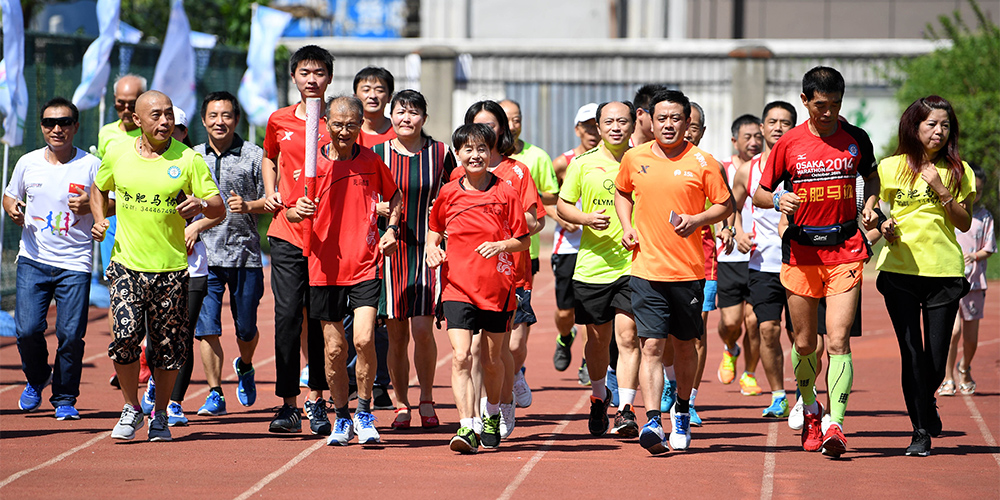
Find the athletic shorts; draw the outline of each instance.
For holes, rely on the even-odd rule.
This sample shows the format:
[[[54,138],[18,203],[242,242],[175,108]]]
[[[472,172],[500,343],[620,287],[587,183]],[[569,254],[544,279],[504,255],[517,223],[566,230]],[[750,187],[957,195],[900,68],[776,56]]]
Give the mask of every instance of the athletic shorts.
[[[787,299],[786,290],[780,281],[780,273],[765,272],[749,269],[748,273],[750,294],[749,299],[756,317],[759,323],[770,321],[781,321],[782,310],[787,310]]]
[[[108,348],[110,360],[120,364],[130,364],[139,360],[142,340],[148,335],[147,363],[150,367],[171,370],[181,369],[187,358],[193,339],[188,309],[189,291],[189,279],[187,270],[158,273],[142,272],[129,269],[113,260],[107,270],[107,276],[110,281],[110,313],[113,317],[112,340]]]
[[[704,326],[701,315],[705,280],[674,282],[664,282],[650,281],[632,276],[630,282],[632,292],[632,302],[633,314],[637,327],[638,336],[644,338],[666,338],[671,335],[680,340],[692,340],[701,336]]]
[[[626,275],[609,284],[591,284],[574,280],[573,285],[576,303],[575,308],[575,320],[578,324],[591,325],[601,325],[614,320],[617,309],[629,314],[632,314],[631,290],[629,283],[631,277]]]
[[[717,309],[717,296],[718,284],[717,280],[708,280],[705,282],[702,312],[709,312]]]
[[[960,299],[959,306],[960,315],[963,321],[970,321],[984,319],[984,314],[985,296],[986,290],[982,289],[970,290],[966,296]]]
[[[534,258],[532,259],[531,260],[531,268],[532,276],[536,275],[539,272],[540,268],[540,262],[538,258]]]
[[[749,301],[750,292],[749,287],[749,273],[748,262],[720,262],[718,272],[718,308],[724,308],[738,305]]]
[[[782,263],[781,280],[783,286],[795,295],[818,298],[845,293],[861,283],[864,265],[863,261],[830,265],[800,265],[792,266]]]
[[[529,325],[529,326],[537,322],[537,320],[531,305],[531,290],[526,290],[522,288],[518,287],[515,292],[517,300],[517,308],[514,315],[514,325],[525,323]]]
[[[551,263],[555,280],[556,305],[559,310],[573,309],[575,304],[574,295],[574,282],[572,278],[574,274],[575,266],[577,259],[577,254],[553,254],[551,257]]]
[[[442,303],[444,315],[447,321],[447,329],[454,329],[471,330],[474,335],[483,331],[494,333],[504,333],[510,330],[513,311],[489,311],[480,309],[468,303],[453,301],[446,301]]]
[[[352,285],[340,286],[335,285],[325,286],[309,286],[309,315],[311,319],[329,322],[341,322],[352,311],[360,307],[378,307],[381,290],[381,279],[372,279]]]

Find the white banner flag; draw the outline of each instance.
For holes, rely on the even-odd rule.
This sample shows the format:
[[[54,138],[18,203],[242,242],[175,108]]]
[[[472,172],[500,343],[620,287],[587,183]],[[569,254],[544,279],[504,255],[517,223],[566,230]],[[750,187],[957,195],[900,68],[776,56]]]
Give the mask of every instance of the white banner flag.
[[[2,10],[3,44],[3,70],[0,76],[0,93],[5,94],[0,100],[0,110],[4,115],[3,124],[4,134],[0,141],[10,146],[19,146],[22,142],[28,103],[27,87],[23,73],[24,65],[24,44],[23,15],[19,0],[0,0],[0,10]]]
[[[195,81],[195,55],[190,38],[191,29],[183,7],[183,0],[172,0],[170,18],[161,53],[157,63],[151,89],[160,91],[169,96],[174,105],[181,109],[189,116],[195,116],[196,108]]]
[[[120,20],[120,0],[98,0],[96,9],[100,31],[98,38],[94,40],[88,48],[83,57],[81,82],[73,94],[72,102],[82,111],[99,105],[104,93],[110,73],[110,57],[119,28]]]
[[[247,59],[248,68],[243,77],[238,92],[238,98],[245,111],[248,121],[255,126],[265,126],[270,115],[278,109],[277,86],[275,78],[274,51],[278,40],[289,23],[292,19],[292,15],[282,11],[254,4],[255,10],[252,17],[251,30]]]

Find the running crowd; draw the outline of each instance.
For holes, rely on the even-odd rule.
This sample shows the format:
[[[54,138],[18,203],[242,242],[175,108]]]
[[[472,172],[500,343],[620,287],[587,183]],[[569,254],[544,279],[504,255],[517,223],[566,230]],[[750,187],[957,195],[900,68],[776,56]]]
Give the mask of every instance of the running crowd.
[[[538,320],[530,304],[533,275],[539,271],[539,234],[547,216],[555,222],[552,263],[556,284],[555,370],[569,369],[574,341],[584,343],[578,378],[591,388],[589,433],[634,438],[652,454],[688,449],[700,420],[695,400],[707,361],[707,312],[719,307],[722,355],[717,378],[748,395],[762,394],[755,372],[760,363],[772,396],[762,417],[785,419],[801,432],[803,449],[839,458],[847,449],[844,420],[855,372],[849,341],[861,334],[860,283],[874,243],[883,237],[877,282],[899,342],[904,400],[914,430],[906,455],[926,456],[942,428],[935,397],[975,392],[971,369],[984,302],[986,258],[996,250],[992,216],[975,202],[983,188],[983,171],[959,158],[959,122],[948,100],[932,95],[914,102],[900,117],[896,154],[877,162],[868,134],[839,116],[846,84],[836,69],[818,66],[803,75],[801,100],[809,116],[799,124],[795,106],[779,100],[731,124],[735,154],[721,162],[697,147],[707,127],[705,111],[679,91],[646,84],[629,100],[584,104],[574,119],[579,145],[554,158],[521,138],[522,110],[514,100],[475,102],[446,145],[423,132],[429,105],[417,90],[394,91],[393,76],[383,68],[366,67],[354,78],[354,93],[323,102],[317,144],[306,137],[307,98],[323,98],[332,79],[333,55],[308,45],[293,53],[289,70],[302,100],[270,115],[262,149],[234,133],[242,111],[228,91],[208,94],[199,110],[209,141],[192,146],[187,136],[189,120],[169,99],[132,74],[118,78],[113,90],[120,120],[102,127],[96,157],[72,145],[80,114],[71,101],[56,97],[41,106],[41,129],[47,146],[20,157],[3,198],[4,211],[23,229],[17,264],[16,339],[27,384],[18,403],[23,411],[36,411],[49,384],[56,419],[76,419],[94,242],[99,240],[110,296],[111,357],[125,405],[110,437],[130,441],[149,415],[148,440],[171,441],[170,427],[189,424],[182,407],[197,353],[210,391],[198,415],[225,415],[221,314],[227,287],[239,354],[232,359],[238,403],[252,407],[257,399],[253,362],[259,338],[257,318],[264,282],[258,214],[274,213],[268,232],[274,312],[276,395],[283,402],[268,426],[271,433],[301,433],[303,412],[313,434],[327,436],[328,444],[381,443],[372,410],[394,409],[393,429],[438,427],[432,386],[438,352],[432,329],[443,321],[452,347],[451,379],[460,426],[449,447],[460,454],[496,447],[515,431],[515,410],[533,403],[524,368],[530,326]],[[49,303],[55,298],[58,351],[50,368],[44,334]],[[781,317],[790,340],[795,392],[785,392]],[[411,336],[420,397],[415,408],[408,399]],[[634,405],[641,385],[645,418],[641,426]],[[826,399],[818,401],[816,386],[826,367]],[[306,164],[309,148],[317,148],[315,178]]]

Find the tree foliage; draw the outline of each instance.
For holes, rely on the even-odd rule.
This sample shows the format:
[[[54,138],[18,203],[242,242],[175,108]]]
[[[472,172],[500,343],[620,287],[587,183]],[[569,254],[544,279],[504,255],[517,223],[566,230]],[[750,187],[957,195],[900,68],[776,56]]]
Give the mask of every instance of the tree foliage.
[[[969,0],[976,17],[976,27],[969,27],[957,11],[951,17],[939,16],[940,29],[929,25],[927,31],[933,40],[951,40],[951,46],[939,49],[929,54],[900,62],[905,79],[901,81],[896,97],[902,109],[920,98],[935,94],[943,97],[951,102],[957,114],[960,127],[960,153],[963,160],[979,164],[987,173],[987,188],[981,201],[994,215],[998,214],[1000,159],[1000,28],[985,16],[975,0]]]
[[[246,47],[249,42],[252,4],[267,5],[269,0],[184,0],[184,7],[192,30],[217,35],[219,44],[235,47]],[[144,32],[144,38],[155,43],[162,43],[168,24],[170,8],[170,2],[165,0],[121,0],[121,20]]]

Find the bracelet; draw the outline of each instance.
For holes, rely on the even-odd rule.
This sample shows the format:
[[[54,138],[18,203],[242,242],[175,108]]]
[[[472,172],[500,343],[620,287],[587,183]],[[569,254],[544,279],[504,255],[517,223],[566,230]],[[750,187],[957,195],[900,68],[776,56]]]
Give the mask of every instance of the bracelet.
[[[952,197],[948,199],[948,200],[941,203],[941,206],[944,207],[951,203],[953,200],[954,202],[954,197]]]
[[[775,211],[780,211],[779,203],[782,196],[788,192],[782,188],[774,193],[772,200],[773,202],[773,207]]]

